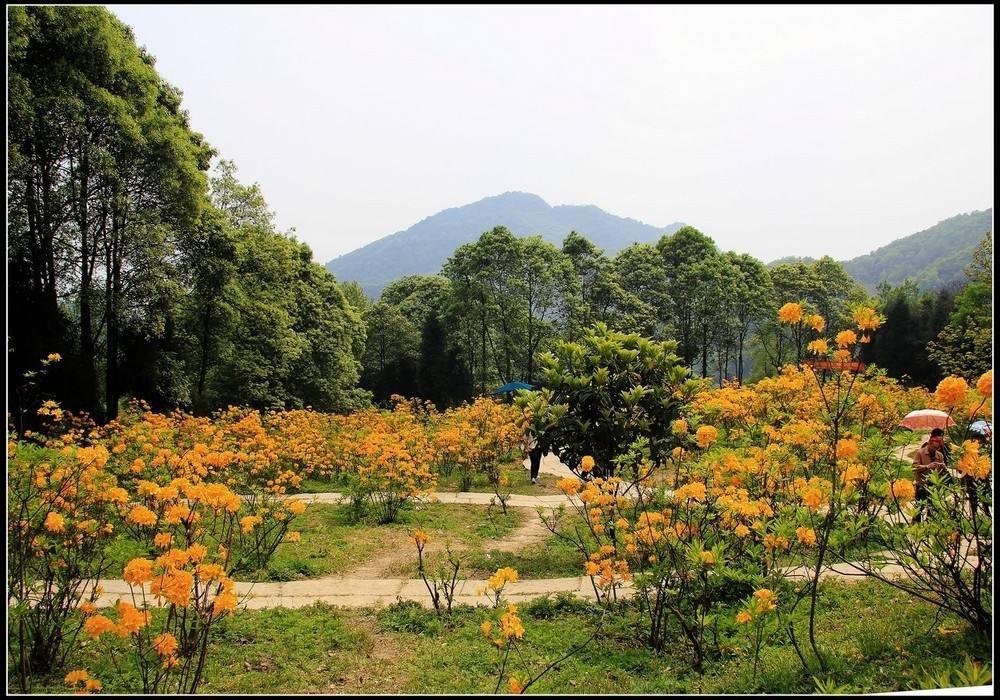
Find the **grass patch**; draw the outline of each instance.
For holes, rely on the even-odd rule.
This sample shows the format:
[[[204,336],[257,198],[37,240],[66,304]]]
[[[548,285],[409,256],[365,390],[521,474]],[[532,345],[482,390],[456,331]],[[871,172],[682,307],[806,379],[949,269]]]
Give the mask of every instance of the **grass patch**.
[[[497,620],[500,611],[481,606],[458,606],[449,619],[409,602],[373,609],[349,609],[317,604],[302,608],[243,611],[217,625],[210,647],[205,681],[199,693],[276,694],[333,693],[390,694],[492,694],[496,685],[499,655],[478,627],[485,619]],[[690,668],[680,637],[659,655],[645,646],[641,635],[647,624],[636,605],[620,605],[605,618],[599,634],[580,651],[556,664],[529,692],[573,694],[745,694],[817,693],[813,674],[804,670],[784,631],[774,628],[762,650],[757,678],[752,677],[752,656],[743,633],[730,625],[720,626],[722,653],[712,653],[700,675]],[[880,582],[867,580],[855,583],[824,582],[817,621],[818,640],[830,663],[829,679],[848,693],[894,692],[914,688],[932,672],[941,674],[964,665],[966,656],[981,660],[991,659],[991,641],[975,635],[962,622]],[[603,610],[589,602],[562,595],[543,598],[518,606],[526,630],[521,653],[511,670],[536,674],[596,632]],[[126,681],[96,644],[91,643],[73,652],[68,668],[85,668],[102,680],[106,694],[128,692]],[[38,681],[33,692],[67,692],[60,675]],[[806,619],[800,607],[792,618],[804,640]],[[736,607],[720,610],[720,615],[732,617]],[[939,625],[955,633],[940,634]]]

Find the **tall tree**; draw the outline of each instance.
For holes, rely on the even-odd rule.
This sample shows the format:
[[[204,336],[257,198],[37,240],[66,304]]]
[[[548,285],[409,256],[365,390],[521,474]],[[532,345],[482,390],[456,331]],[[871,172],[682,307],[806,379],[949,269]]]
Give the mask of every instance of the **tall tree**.
[[[158,281],[172,274],[177,233],[196,224],[205,202],[205,171],[212,153],[199,134],[191,131],[177,90],[158,77],[151,56],[136,46],[132,31],[102,7],[11,7],[8,12],[8,71],[11,82],[9,136],[11,162],[9,219],[14,225],[7,265],[16,287],[26,291],[14,313],[12,340],[16,366],[29,360],[19,353],[45,344],[65,349],[77,386],[67,405],[114,418],[120,391],[121,335],[147,316],[175,306],[158,297],[168,290]],[[61,337],[61,318],[69,318],[76,337]],[[31,327],[30,318],[37,315],[42,321],[40,330]]]

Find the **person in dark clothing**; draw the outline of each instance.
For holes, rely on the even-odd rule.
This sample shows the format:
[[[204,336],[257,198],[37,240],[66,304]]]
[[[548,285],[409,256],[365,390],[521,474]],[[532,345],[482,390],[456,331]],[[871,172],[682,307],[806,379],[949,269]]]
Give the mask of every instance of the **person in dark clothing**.
[[[529,431],[525,433],[523,441],[523,450],[528,455],[530,462],[530,475],[532,484],[536,484],[540,468],[540,464],[543,453],[543,449],[539,441],[534,434]]]

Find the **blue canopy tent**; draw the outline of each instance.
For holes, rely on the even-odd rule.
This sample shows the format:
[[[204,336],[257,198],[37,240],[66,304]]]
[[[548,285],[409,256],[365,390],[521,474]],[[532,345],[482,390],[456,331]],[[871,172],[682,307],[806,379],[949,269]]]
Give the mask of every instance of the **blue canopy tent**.
[[[527,390],[531,390],[535,387],[527,383],[520,381],[511,381],[504,385],[495,389],[490,393],[493,395],[497,395],[507,393],[511,393],[522,389]]]

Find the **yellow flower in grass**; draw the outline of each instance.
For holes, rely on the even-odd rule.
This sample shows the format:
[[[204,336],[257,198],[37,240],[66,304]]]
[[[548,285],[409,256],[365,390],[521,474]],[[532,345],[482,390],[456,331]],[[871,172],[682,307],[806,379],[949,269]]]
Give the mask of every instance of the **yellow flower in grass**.
[[[480,629],[485,638],[489,638],[491,634],[493,628],[493,624],[491,620],[486,620],[480,625]]]
[[[757,600],[760,611],[766,611],[775,610],[777,603],[775,593],[769,589],[761,589],[754,592],[754,596]]]
[[[517,606],[513,604],[508,604],[506,612],[501,616],[500,620],[501,632],[505,638],[509,639],[512,637],[518,639],[523,638],[525,632],[521,620],[517,614]]]
[[[65,678],[65,682],[70,685],[75,685],[88,679],[90,674],[85,670],[75,670],[68,673]]]
[[[237,607],[238,601],[237,597],[232,591],[225,591],[217,595],[213,600],[213,605],[212,609],[213,615],[217,616],[232,611]]]
[[[523,694],[525,686],[516,676],[512,675],[509,679],[509,687],[510,693],[515,694]]]
[[[295,515],[299,515],[303,513],[306,509],[306,505],[303,501],[295,499],[291,499],[287,504],[289,511]]]
[[[739,624],[744,624],[749,623],[752,619],[752,614],[745,610],[741,610],[736,616],[736,622]]]
[[[284,542],[295,543],[301,541],[301,533],[297,531],[288,531],[283,539]]]
[[[431,539],[429,535],[421,529],[417,529],[414,533],[410,539],[413,543],[419,547],[422,547],[430,541]]]

